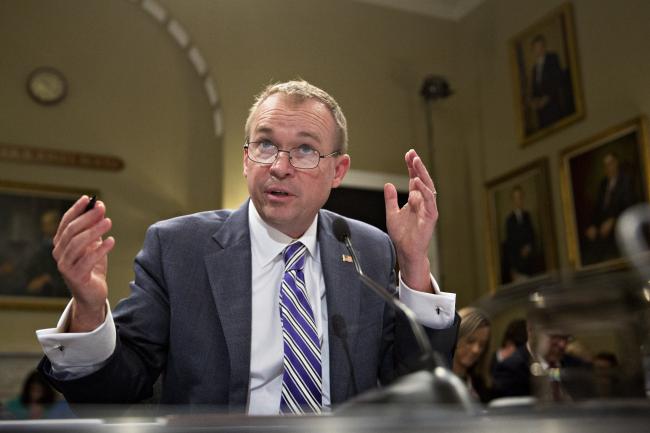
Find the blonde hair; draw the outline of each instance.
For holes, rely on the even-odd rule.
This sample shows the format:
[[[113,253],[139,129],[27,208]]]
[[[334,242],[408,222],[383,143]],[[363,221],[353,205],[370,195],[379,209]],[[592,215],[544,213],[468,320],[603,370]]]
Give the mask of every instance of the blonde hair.
[[[480,328],[485,327],[491,328],[491,323],[487,315],[477,308],[471,307],[465,307],[457,311],[461,319],[458,337],[459,342],[462,339],[467,337]],[[468,369],[468,373],[474,375],[479,375],[485,377],[487,365],[488,354],[490,346],[491,332],[490,333],[485,348],[475,364]]]
[[[250,139],[250,130],[254,116],[262,103],[269,97],[274,94],[279,93],[292,97],[301,102],[310,99],[315,99],[328,107],[334,118],[336,124],[337,136],[336,150],[339,150],[343,154],[347,153],[348,144],[347,121],[339,105],[333,97],[323,90],[311,84],[304,80],[292,80],[294,81],[280,82],[268,85],[256,98],[249,111],[245,126],[245,135],[246,139]]]

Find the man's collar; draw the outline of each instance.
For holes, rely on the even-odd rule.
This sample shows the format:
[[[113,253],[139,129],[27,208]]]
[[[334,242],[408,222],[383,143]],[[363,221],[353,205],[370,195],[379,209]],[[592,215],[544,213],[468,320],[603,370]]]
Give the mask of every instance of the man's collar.
[[[249,227],[251,235],[251,240],[252,252],[257,258],[260,265],[265,266],[283,251],[294,239],[272,227],[261,218],[254,204],[251,200],[249,206]],[[300,238],[296,239],[304,244],[312,258],[318,259],[317,242],[317,235],[318,213],[307,230]]]

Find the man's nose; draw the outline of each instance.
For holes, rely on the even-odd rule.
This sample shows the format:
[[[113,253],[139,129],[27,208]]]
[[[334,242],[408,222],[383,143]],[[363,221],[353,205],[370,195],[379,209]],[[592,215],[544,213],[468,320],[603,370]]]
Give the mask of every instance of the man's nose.
[[[270,168],[272,173],[275,177],[284,177],[292,173],[293,173],[294,167],[291,165],[290,160],[289,152],[285,151],[279,150],[276,159],[273,163]]]

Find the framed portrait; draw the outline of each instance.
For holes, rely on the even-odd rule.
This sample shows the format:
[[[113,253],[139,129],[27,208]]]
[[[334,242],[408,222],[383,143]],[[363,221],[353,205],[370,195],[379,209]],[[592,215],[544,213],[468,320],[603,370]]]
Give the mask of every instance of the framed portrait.
[[[69,207],[84,193],[97,193],[92,191],[84,191],[49,186],[0,181],[0,308],[53,308],[58,309],[68,301],[69,293],[52,257],[52,240],[62,216]]]
[[[584,107],[578,62],[572,7],[571,3],[566,3],[512,38],[510,42],[511,63],[513,78],[516,117],[519,138],[522,146],[527,145],[584,117]]]
[[[641,117],[616,126],[569,148],[560,155],[562,198],[567,239],[569,260],[576,270],[583,270],[595,268],[623,266],[625,263],[616,243],[614,230],[618,218],[623,211],[634,204],[648,200],[650,162],[648,156],[647,120]]]
[[[553,216],[548,174],[548,159],[540,159],[489,182],[485,184],[488,219],[487,235],[489,259],[489,278],[492,291],[500,287],[517,284],[536,278],[544,277],[557,268],[557,253],[553,220]]]

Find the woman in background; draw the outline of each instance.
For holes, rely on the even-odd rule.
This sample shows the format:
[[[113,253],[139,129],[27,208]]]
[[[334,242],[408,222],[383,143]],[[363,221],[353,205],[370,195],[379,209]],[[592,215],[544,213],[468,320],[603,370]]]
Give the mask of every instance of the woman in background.
[[[490,401],[490,393],[485,380],[486,363],[488,358],[486,354],[490,340],[490,321],[484,313],[474,307],[466,307],[458,311],[461,321],[457,345],[453,361],[453,372],[461,378],[468,386],[471,393],[482,402]]]
[[[8,401],[5,407],[1,418],[20,419],[40,419],[47,418],[51,419],[72,418],[75,416],[71,411],[66,402],[62,400],[58,400],[54,390],[38,371],[32,371],[26,378],[23,385],[21,394],[13,399]]]

